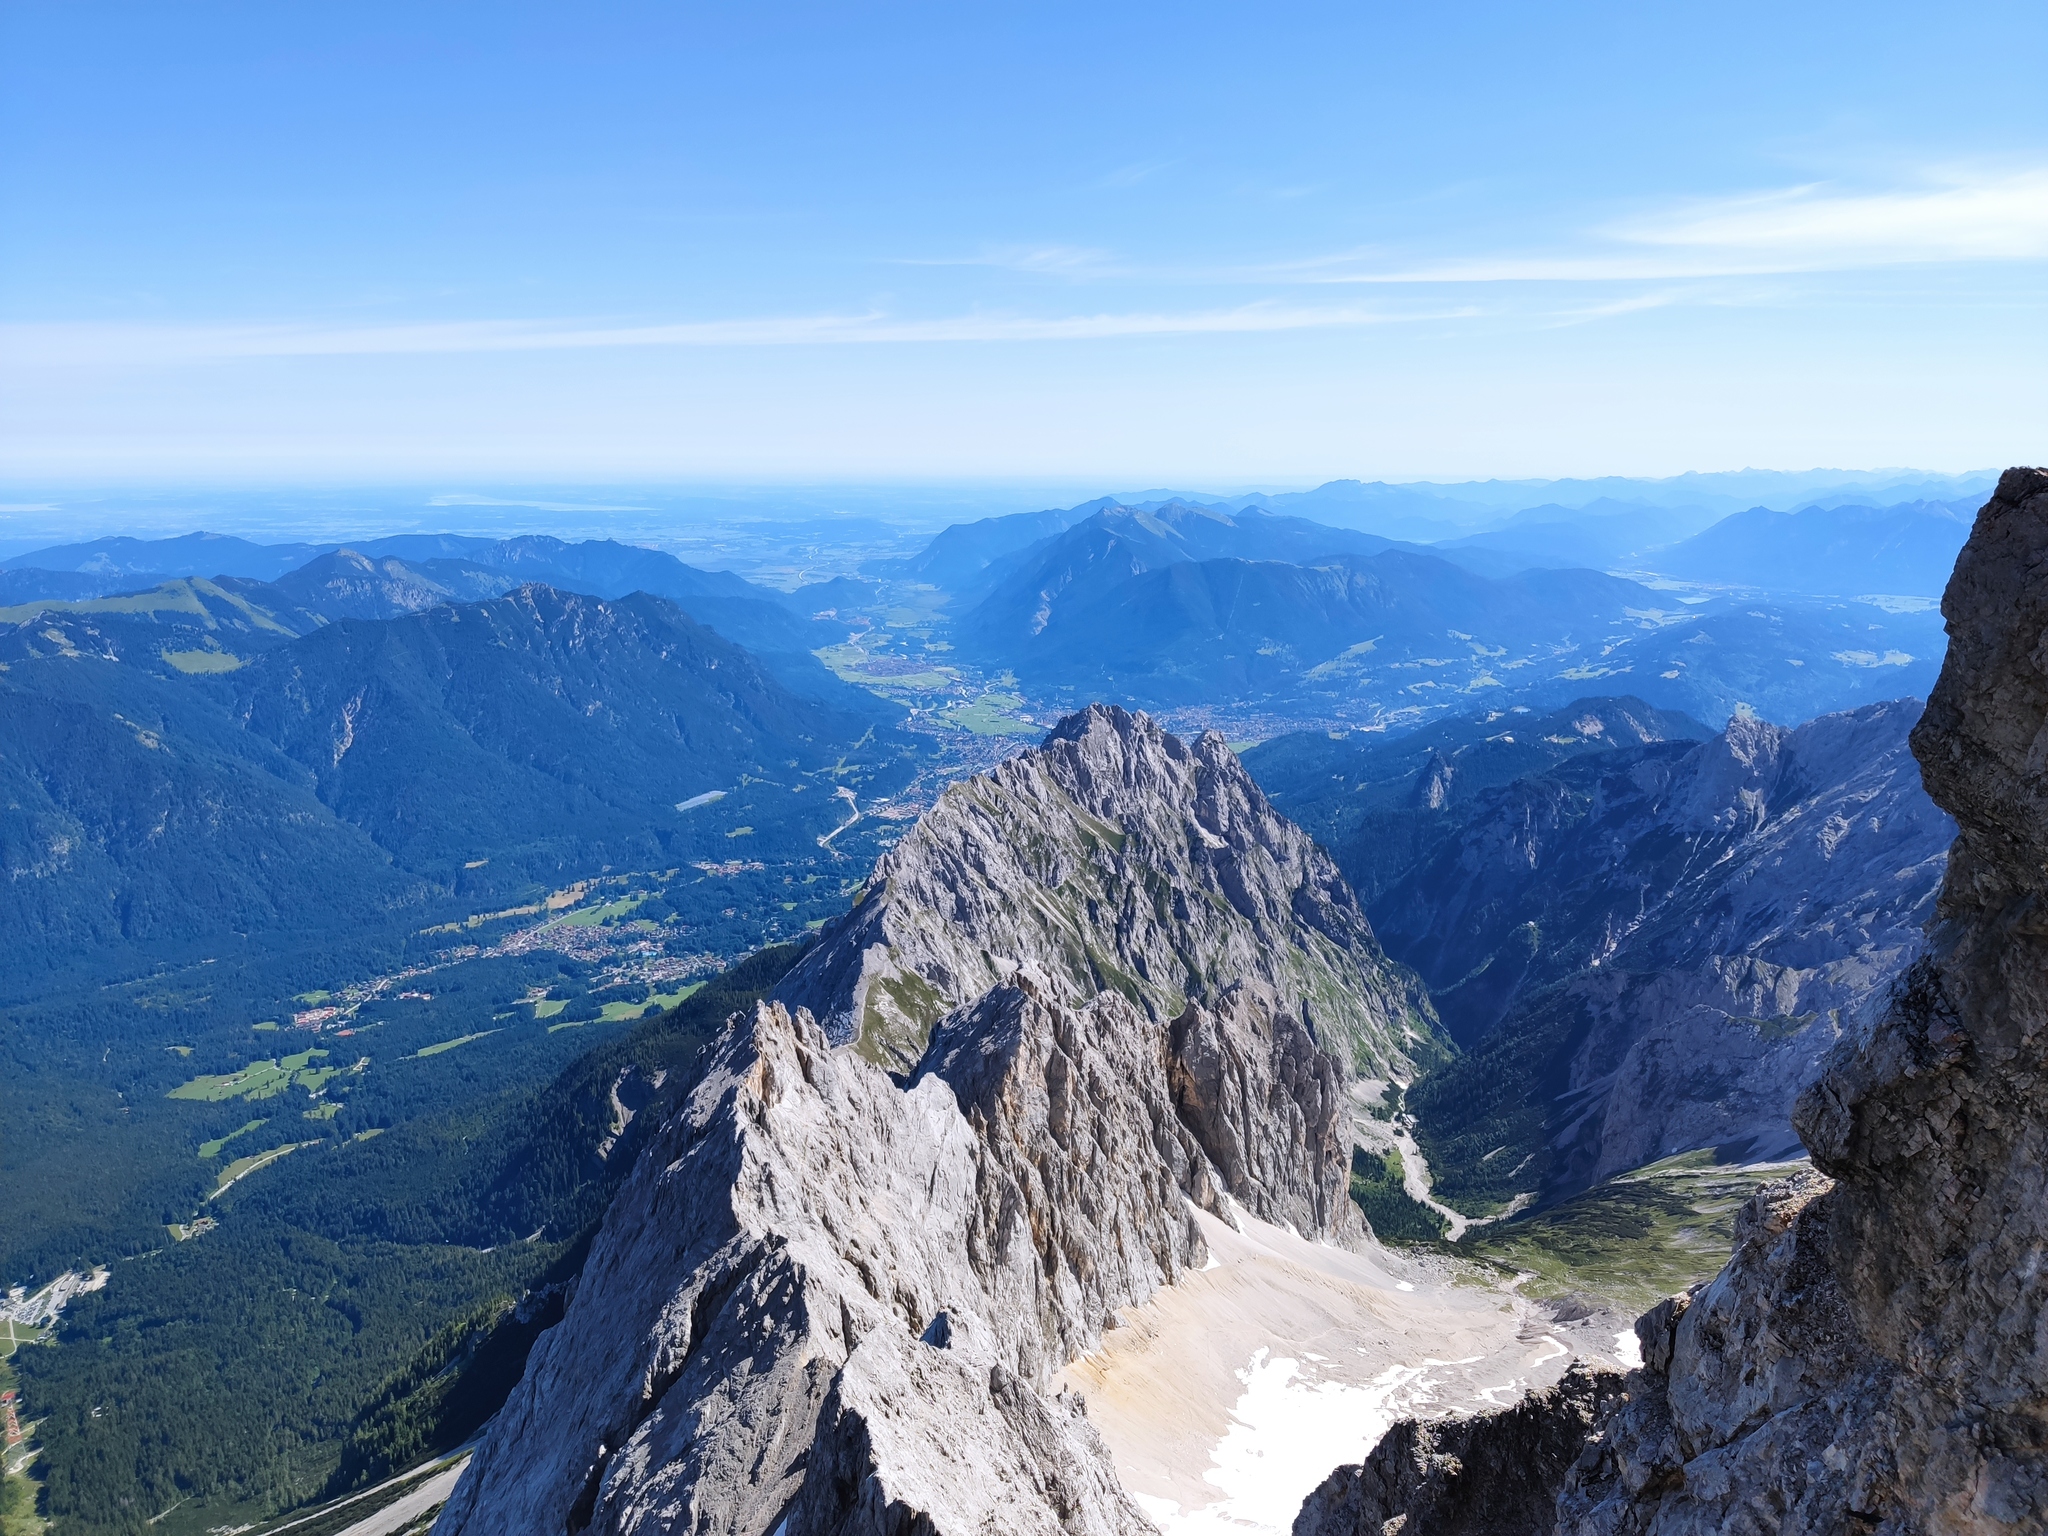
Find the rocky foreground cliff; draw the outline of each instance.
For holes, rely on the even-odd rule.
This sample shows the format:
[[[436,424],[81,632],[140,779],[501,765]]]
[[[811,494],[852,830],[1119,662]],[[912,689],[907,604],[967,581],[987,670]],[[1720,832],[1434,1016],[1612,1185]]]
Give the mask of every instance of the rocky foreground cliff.
[[[536,1344],[526,1373],[435,1527],[440,1532],[964,1533],[1149,1531],[1076,1397],[1056,1391],[1055,1373],[1098,1345],[1118,1313],[1206,1266],[1203,1220],[1249,1217],[1324,1243],[1361,1247],[1366,1234],[1349,1196],[1344,1066],[1366,1050],[1383,1066],[1431,1027],[1319,849],[1270,810],[1217,737],[1186,747],[1142,718],[1097,708],[1063,723],[1041,751],[954,790],[877,872],[866,899],[771,1002],[730,1023],[680,1110],[649,1143],[612,1206],[562,1321]]]
[[[1743,1212],[1731,1261],[1714,1281],[1663,1303],[1636,1324],[1645,1366],[1603,1390],[1616,1401],[1596,1415],[1582,1393],[1461,1424],[1447,1454],[1442,1433],[1396,1428],[1363,1464],[1339,1469],[1301,1512],[1296,1536],[1700,1536],[1720,1532],[1869,1533],[1873,1536],[2007,1536],[2048,1531],[2048,920],[2048,471],[2011,469],[1980,514],[1943,601],[1951,649],[1912,742],[1929,794],[1958,824],[1926,952],[1875,1024],[1838,1044],[1793,1116],[1819,1172],[1761,1188]],[[1579,1448],[1539,1489],[1489,1483],[1487,1471],[1564,1435]]]

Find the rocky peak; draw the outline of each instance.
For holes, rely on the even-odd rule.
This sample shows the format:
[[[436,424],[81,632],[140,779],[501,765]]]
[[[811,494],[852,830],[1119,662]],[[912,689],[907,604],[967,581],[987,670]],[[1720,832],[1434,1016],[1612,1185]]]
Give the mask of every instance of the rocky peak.
[[[1455,772],[1453,764],[1439,752],[1432,750],[1416,779],[1414,793],[1414,805],[1431,810],[1441,810],[1450,798]]]
[[[523,1379],[438,1523],[437,1531],[722,1532],[758,1536],[860,1531],[1141,1533],[1151,1529],[1119,1486],[1108,1452],[1075,1401],[1050,1393],[1052,1373],[1098,1343],[1118,1312],[1201,1267],[1208,1255],[1193,1209],[1227,1215],[1232,1200],[1273,1221],[1298,1219],[1312,1236],[1360,1236],[1344,1187],[1343,1141],[1330,1135],[1336,1072],[1290,1013],[1261,1013],[1250,993],[1233,992],[1215,1017],[1195,1005],[1169,1027],[1113,991],[1070,1009],[1028,972],[943,1018],[906,1084],[827,1040],[808,1015],[768,1003],[731,1022],[680,1112],[645,1151],[609,1213],[562,1323],[537,1344]]]
[[[2048,469],[2009,469],[1978,518],[1942,602],[1950,644],[1946,664],[1914,737],[1928,792],[1957,818],[1960,830],[1942,897],[1943,917],[1961,917],[1971,908],[1984,912],[2048,886],[2048,673],[2048,654],[2041,649],[2048,634],[2048,538],[2042,526],[2048,504]]]
[[[445,1535],[515,1530],[803,1536],[895,1532],[1134,1536],[1149,1530],[1077,1400],[1054,1392],[1054,1374],[1099,1344],[1119,1313],[1203,1268],[1209,1256],[1198,1211],[1238,1226],[1238,1210],[1316,1241],[1361,1246],[1367,1233],[1347,1195],[1349,1140],[1341,1069],[1319,1032],[1368,1015],[1337,1011],[1343,997],[1404,1000],[1328,859],[1259,797],[1219,737],[1184,746],[1139,717],[1097,709],[1066,722],[1031,759],[954,789],[879,867],[868,898],[818,949],[807,988],[839,1003],[833,1034],[780,999],[731,1020],[677,1114],[648,1144],[610,1209],[561,1324],[548,1333],[435,1528]],[[935,1016],[880,1036],[852,1028],[856,984]]]
[[[1113,990],[1161,1022],[1243,980],[1298,1019],[1349,1070],[1408,1078],[1413,1058],[1439,1050],[1426,994],[1412,976],[1388,962],[1335,863],[1313,840],[1276,811],[1217,732],[1185,744],[1142,714],[1097,704],[1062,721],[1038,748],[952,788],[877,866],[855,908],[827,930],[775,993],[787,1006],[808,1008],[836,1043],[853,1043],[867,1058],[902,1072],[915,1065],[936,1019],[1028,967],[1055,996],[1076,1003]]]

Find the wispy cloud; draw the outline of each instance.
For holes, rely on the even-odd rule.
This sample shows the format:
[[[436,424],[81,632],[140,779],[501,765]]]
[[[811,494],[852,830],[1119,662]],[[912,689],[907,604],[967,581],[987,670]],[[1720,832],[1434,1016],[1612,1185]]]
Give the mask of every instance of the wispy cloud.
[[[991,247],[975,254],[963,256],[896,258],[896,265],[935,267],[979,267],[1067,276],[1096,276],[1111,270],[1114,264],[1111,253],[1095,248],[1056,244],[1047,245]]]
[[[1871,194],[1841,193],[1820,185],[1799,186],[1753,196],[1696,203],[1655,217],[1618,225],[1610,232],[1620,240],[1654,247],[1773,254],[1799,265],[1858,265],[1932,261],[2028,260],[2048,257],[2048,171],[2038,170],[1994,178],[1958,179],[1928,187]]]
[[[1993,175],[1953,176],[1912,188],[1866,193],[1810,184],[1736,197],[1692,201],[1592,230],[1579,249],[1551,254],[1519,253],[1400,265],[1361,252],[1325,257],[1270,270],[1299,282],[1343,284],[1646,281],[1837,271],[1932,263],[2048,260],[2048,170]]]
[[[1098,179],[1094,184],[1098,188],[1115,190],[1133,187],[1176,162],[1170,159],[1135,162],[1113,170]]]
[[[266,357],[479,353],[647,347],[692,348],[867,344],[916,344],[1082,341],[1131,337],[1294,331],[1463,318],[1478,312],[1468,306],[1394,311],[1351,306],[1293,306],[1264,302],[1228,308],[1176,313],[1112,313],[1058,317],[975,315],[907,320],[880,313],[788,317],[627,326],[512,320],[345,327],[293,325],[135,325],[84,323],[19,323],[0,326],[0,354],[20,366],[162,365]]]

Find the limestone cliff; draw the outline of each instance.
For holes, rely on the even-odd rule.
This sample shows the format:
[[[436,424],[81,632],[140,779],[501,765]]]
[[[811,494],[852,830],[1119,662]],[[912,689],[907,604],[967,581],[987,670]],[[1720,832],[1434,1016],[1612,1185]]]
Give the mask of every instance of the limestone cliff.
[[[1927,947],[1879,1020],[1838,1044],[1794,1115],[1821,1174],[1762,1188],[1743,1213],[1731,1262],[1712,1283],[1661,1304],[1637,1324],[1646,1364],[1627,1379],[1626,1398],[1587,1439],[1547,1526],[1562,1536],[1697,1536],[1732,1531],[1898,1536],[2015,1536],[2048,1530],[2048,994],[2048,592],[2048,471],[2011,469],[1980,514],[1943,602],[1951,650],[1912,742],[1930,794],[1959,824]],[[1335,1536],[1356,1527],[1328,1522],[1296,1528],[1304,1536]]]
[[[807,1013],[768,1003],[730,1025],[681,1111],[647,1148],[609,1213],[562,1323],[549,1332],[435,1529],[456,1532],[934,1533],[1035,1532],[1114,1536],[1151,1529],[1120,1488],[1109,1455],[1076,1400],[1050,1392],[1052,1374],[1098,1342],[1119,1311],[1202,1266],[1208,1256],[1194,1209],[1228,1215],[1230,1201],[1320,1239],[1363,1237],[1345,1190],[1336,1069],[1292,1014],[1245,987],[1161,1021],[1114,991],[1070,1008],[1027,970],[940,1020],[917,1066],[901,1080],[828,1040]]]
[[[1098,704],[1061,722],[1039,748],[952,788],[876,868],[858,905],[829,929],[777,990],[777,1000],[812,1011],[835,1043],[853,1042],[866,1057],[901,1072],[916,1062],[934,1021],[1028,965],[1071,1003],[1115,990],[1153,1018],[1167,1019],[1241,981],[1267,992],[1350,1071],[1408,1079],[1413,1059],[1441,1053],[1427,995],[1410,974],[1388,962],[1329,854],[1274,809],[1218,733],[1186,745],[1144,716]]]

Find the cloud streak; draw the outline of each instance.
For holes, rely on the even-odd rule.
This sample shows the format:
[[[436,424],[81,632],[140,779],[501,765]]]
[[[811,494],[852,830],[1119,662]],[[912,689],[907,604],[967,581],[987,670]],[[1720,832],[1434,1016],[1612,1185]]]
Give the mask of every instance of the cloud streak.
[[[1921,264],[2048,260],[2048,171],[2033,170],[1999,176],[1952,177],[1935,185],[1875,193],[1846,193],[1815,183],[1739,197],[1695,201],[1595,230],[1592,249],[1556,254],[1512,254],[1395,266],[1370,266],[1358,252],[1272,270],[1304,283],[1341,284],[1656,281],[1843,271]]]
[[[149,325],[51,322],[0,324],[0,356],[19,367],[172,365],[263,358],[530,352],[625,348],[702,348],[842,345],[1051,342],[1351,328],[1469,317],[1478,312],[1470,307],[1394,312],[1351,306],[1290,306],[1264,302],[1230,308],[1178,313],[1118,313],[1056,317],[975,315],[906,320],[879,313],[724,320],[629,326],[598,326],[565,321],[488,320],[347,327],[292,325]]]

